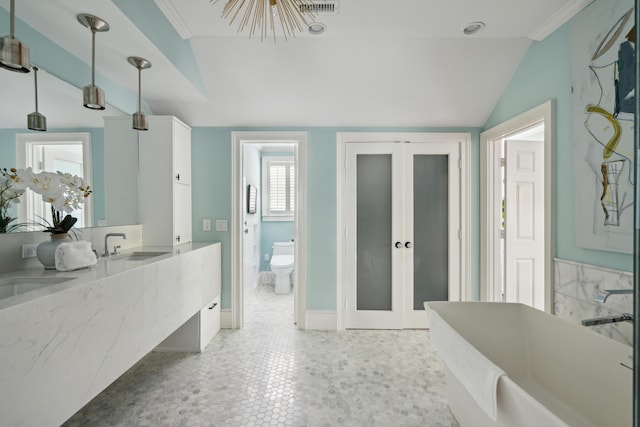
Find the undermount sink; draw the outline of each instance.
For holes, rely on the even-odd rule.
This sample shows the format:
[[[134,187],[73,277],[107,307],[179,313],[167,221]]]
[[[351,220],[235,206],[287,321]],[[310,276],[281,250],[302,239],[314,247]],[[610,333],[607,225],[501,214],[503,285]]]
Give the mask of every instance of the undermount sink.
[[[143,261],[155,257],[167,254],[170,252],[144,252],[140,251],[138,252],[134,252],[117,256],[112,259],[114,261],[119,261],[123,260],[128,261]]]
[[[22,294],[49,286],[76,279],[72,277],[15,277],[0,280],[0,299],[7,298]]]

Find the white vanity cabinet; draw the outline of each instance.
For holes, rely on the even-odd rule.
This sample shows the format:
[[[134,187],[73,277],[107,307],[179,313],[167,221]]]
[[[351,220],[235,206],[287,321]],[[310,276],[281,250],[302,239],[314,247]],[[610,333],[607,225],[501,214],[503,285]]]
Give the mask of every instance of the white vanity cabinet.
[[[143,240],[145,245],[156,246],[177,244],[191,242],[192,238],[191,149],[191,128],[173,116],[149,116],[149,131],[139,132],[138,136],[139,150],[139,220],[143,227]]]

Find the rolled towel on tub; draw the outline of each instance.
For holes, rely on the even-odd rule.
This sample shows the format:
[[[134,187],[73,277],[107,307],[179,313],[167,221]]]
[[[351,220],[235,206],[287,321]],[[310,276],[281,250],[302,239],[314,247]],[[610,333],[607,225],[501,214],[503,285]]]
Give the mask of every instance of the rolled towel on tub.
[[[499,378],[506,373],[487,358],[461,336],[433,309],[428,310],[430,326],[430,336],[435,348],[451,372],[465,388],[481,409],[495,422],[497,417],[497,386]]]
[[[61,271],[70,271],[89,267],[97,264],[97,259],[95,254],[91,248],[91,243],[87,241],[71,241],[59,244],[55,252],[55,262],[56,270]]]

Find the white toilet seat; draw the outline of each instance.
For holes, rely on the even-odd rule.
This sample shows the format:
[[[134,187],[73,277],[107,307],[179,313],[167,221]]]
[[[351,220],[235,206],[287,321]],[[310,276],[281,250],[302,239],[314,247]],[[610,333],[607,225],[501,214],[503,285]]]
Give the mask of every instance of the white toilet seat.
[[[294,255],[274,255],[271,260],[271,268],[274,269],[274,268],[278,269],[293,268],[294,266]]]

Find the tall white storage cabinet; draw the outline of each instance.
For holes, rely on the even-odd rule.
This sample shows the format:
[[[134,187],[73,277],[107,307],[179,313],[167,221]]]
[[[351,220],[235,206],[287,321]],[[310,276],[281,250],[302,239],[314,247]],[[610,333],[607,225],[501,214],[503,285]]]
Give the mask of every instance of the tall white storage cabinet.
[[[191,128],[173,116],[150,116],[149,121],[149,130],[139,133],[139,208],[140,222],[143,226],[143,240],[145,245],[155,246],[174,245],[192,241],[191,196]]]

